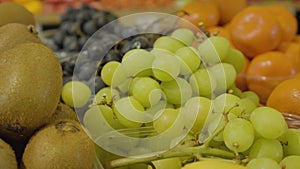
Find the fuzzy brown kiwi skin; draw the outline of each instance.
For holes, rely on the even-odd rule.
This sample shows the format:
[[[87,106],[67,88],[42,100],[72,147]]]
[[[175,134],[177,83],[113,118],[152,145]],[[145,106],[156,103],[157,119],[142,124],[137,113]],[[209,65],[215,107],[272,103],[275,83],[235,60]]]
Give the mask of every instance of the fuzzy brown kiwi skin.
[[[0,53],[0,70],[1,74],[0,81],[0,135],[8,139],[15,140],[25,140],[29,138],[33,132],[45,124],[49,118],[51,118],[59,102],[62,88],[62,71],[61,66],[56,56],[53,51],[44,45],[39,43],[24,43],[16,46],[12,49]]]
[[[1,53],[6,50],[8,50],[19,44],[24,43],[33,42],[38,43],[42,43],[38,36],[38,34],[33,25],[26,25],[18,23],[10,23],[0,27],[0,53]]]
[[[29,169],[61,169],[65,168],[72,169],[93,169],[93,165],[95,157],[95,153],[93,141],[89,137],[82,128],[79,122],[71,120],[60,120],[48,125],[37,132],[30,140],[25,149],[23,156],[22,161],[24,168]]]
[[[0,138],[0,168],[3,169],[18,169],[18,167],[15,154],[14,151],[10,145],[5,142]]]
[[[78,121],[79,122],[78,118],[75,112],[72,108],[65,104],[61,102],[60,102],[57,107],[55,111],[52,116],[47,123],[48,124],[53,123],[53,122],[66,119]]]
[[[17,3],[13,2],[2,2],[4,3],[0,3],[0,26],[3,25],[10,23],[19,23],[23,24],[28,25],[30,24],[35,25],[35,20],[34,15],[23,6]]]

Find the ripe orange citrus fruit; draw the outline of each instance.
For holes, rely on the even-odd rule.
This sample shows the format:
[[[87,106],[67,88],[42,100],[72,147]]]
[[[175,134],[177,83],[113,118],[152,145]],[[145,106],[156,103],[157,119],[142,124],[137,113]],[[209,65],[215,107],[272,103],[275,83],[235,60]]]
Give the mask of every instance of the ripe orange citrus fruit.
[[[240,11],[245,8],[246,8],[247,4],[247,0],[225,0],[227,1],[221,0],[213,0],[217,5],[218,9],[220,13],[220,24],[223,25],[227,23]]]
[[[274,16],[265,8],[261,6],[249,6],[241,11],[234,17],[230,23],[231,30],[230,32],[232,41],[236,48],[243,52],[247,57],[252,58],[261,53],[276,49],[281,41],[281,33],[282,33],[280,25],[275,16]]]
[[[204,23],[205,27],[208,27],[217,25],[220,19],[220,15],[217,6],[212,2],[208,1],[194,0],[187,4],[179,11],[177,15],[182,18],[185,19],[190,22],[197,26],[199,26],[199,23],[202,22]]]
[[[290,10],[286,7],[282,5],[277,4],[267,5],[266,7],[277,19],[279,21],[282,31],[282,41],[290,41],[294,39],[297,33],[298,27],[298,23],[296,18]]]
[[[265,104],[269,96],[272,91],[280,82],[289,78],[296,74],[295,68],[293,64],[290,60],[286,59],[286,57],[282,52],[269,51],[256,56],[250,63],[247,69],[247,81],[248,89],[257,93],[258,96],[260,97],[261,103]]]
[[[283,41],[279,46],[277,50],[283,52],[287,57],[287,59],[291,60],[291,61],[294,65],[297,72],[300,72],[300,43],[296,43],[291,41]]]
[[[298,78],[293,78],[284,81],[277,85],[272,92],[269,97],[266,105],[270,107],[274,108],[281,112],[292,114],[300,115],[300,79]]]

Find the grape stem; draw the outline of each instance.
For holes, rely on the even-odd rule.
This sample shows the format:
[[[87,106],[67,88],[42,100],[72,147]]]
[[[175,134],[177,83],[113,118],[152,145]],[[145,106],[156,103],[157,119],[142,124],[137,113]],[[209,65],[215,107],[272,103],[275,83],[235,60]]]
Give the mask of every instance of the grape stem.
[[[194,157],[198,155],[205,156],[214,156],[222,158],[230,159],[234,159],[236,155],[232,152],[215,148],[208,147],[203,145],[199,146],[191,147],[177,149],[171,150],[154,156],[141,158],[129,158],[131,157],[126,158],[122,158],[115,160],[111,161],[110,164],[111,167],[114,168],[131,165],[139,163],[149,163],[152,161],[162,159],[177,157]]]

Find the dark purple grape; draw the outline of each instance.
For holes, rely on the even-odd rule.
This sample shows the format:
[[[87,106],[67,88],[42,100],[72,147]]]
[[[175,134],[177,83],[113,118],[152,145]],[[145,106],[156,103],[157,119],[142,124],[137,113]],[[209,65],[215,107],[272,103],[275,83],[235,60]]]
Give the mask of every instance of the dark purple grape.
[[[86,22],[83,24],[82,32],[83,31],[86,35],[90,36],[94,34],[98,29],[98,28],[95,21],[94,20],[90,20]]]
[[[88,46],[87,51],[88,51],[88,55],[87,57],[92,60],[98,60],[101,58],[99,58],[106,50],[106,45],[103,45],[105,44],[99,41],[95,41],[95,42]]]
[[[91,19],[91,15],[90,15],[89,11],[81,11],[77,13],[76,16],[76,22],[80,24],[84,24],[86,22]]]
[[[54,40],[55,44],[59,45],[57,46],[62,46],[65,36],[65,34],[64,33],[60,31],[56,31],[52,38]]]
[[[76,77],[80,80],[85,80],[87,81],[91,79],[92,75],[96,73],[97,68],[96,68],[94,63],[88,62],[84,64],[83,64],[76,73]]]
[[[78,51],[79,49],[78,43],[77,42],[77,38],[73,36],[66,36],[63,43],[63,49],[69,52],[71,52]]]
[[[136,37],[129,42],[125,44],[123,48],[122,49],[122,53],[123,55],[130,50],[135,49],[146,49],[150,47],[150,43],[148,39],[144,36],[142,35],[140,35]]]
[[[101,65],[103,65],[107,63],[107,62],[114,61],[119,61],[119,63],[122,59],[122,56],[120,52],[121,51],[115,50],[110,50],[106,55],[101,62]]]
[[[85,35],[84,35],[80,37],[79,36],[78,43],[80,49],[84,46],[87,41],[88,41],[89,37]]]

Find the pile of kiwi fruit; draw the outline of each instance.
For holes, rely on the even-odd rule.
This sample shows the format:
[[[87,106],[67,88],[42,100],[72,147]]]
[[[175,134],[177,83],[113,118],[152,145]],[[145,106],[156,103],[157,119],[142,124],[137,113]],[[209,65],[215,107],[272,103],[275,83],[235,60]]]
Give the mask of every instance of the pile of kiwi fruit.
[[[44,44],[42,43],[34,26],[35,24],[34,16],[22,6],[12,2],[0,3],[0,169],[93,169],[95,154],[94,146],[93,142],[86,133],[78,121],[76,114],[73,109],[60,102],[62,86],[62,68],[54,52]]]

